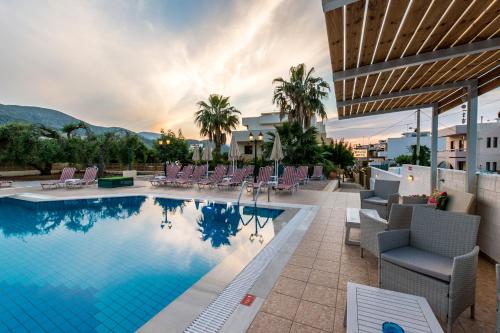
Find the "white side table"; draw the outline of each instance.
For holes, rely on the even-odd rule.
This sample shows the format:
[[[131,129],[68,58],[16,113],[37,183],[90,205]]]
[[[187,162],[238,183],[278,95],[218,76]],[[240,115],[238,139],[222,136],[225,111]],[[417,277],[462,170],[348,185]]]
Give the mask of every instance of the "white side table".
[[[352,283],[349,282],[347,286],[347,303],[346,307],[347,317],[347,333],[370,332],[381,332],[383,322],[392,322],[401,326],[405,332],[421,332],[444,333],[439,323],[425,298],[408,294]]]
[[[350,229],[355,228],[360,229],[360,219],[359,214],[360,208],[347,208],[346,211],[345,224],[346,230],[344,243],[348,245],[359,245],[359,241],[350,240]],[[375,218],[379,218],[379,215],[377,211],[372,209],[363,209],[363,212],[370,216]]]

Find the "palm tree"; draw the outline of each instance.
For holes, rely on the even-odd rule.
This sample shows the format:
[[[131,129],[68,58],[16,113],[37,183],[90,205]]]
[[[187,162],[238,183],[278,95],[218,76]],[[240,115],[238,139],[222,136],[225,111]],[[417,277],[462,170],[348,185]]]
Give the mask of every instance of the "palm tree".
[[[290,68],[290,79],[287,81],[281,77],[274,79],[272,84],[276,84],[273,97],[273,103],[279,107],[281,119],[287,114],[289,122],[297,122],[305,129],[310,128],[311,119],[314,115],[318,115],[322,120],[327,117],[324,104],[322,100],[326,98],[330,90],[329,84],[320,77],[311,76],[314,72],[314,67],[307,71],[305,64],[299,64],[298,66]]]
[[[215,150],[214,151],[216,156],[220,155],[221,146],[227,142],[227,135],[231,133],[239,124],[239,118],[237,114],[241,114],[241,112],[234,107],[230,105],[229,98],[221,95],[211,94],[206,102],[204,101],[199,101],[196,105],[200,108],[195,114],[195,122],[200,128],[200,135],[204,136],[208,136],[209,140],[214,142],[215,146]]]

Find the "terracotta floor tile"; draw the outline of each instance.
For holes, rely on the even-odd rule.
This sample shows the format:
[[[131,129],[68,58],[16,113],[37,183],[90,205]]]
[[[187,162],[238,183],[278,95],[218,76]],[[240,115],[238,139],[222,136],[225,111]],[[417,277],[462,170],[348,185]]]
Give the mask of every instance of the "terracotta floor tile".
[[[336,250],[333,250],[321,249],[317,252],[316,257],[320,259],[325,259],[333,261],[340,261],[341,257],[341,252]]]
[[[341,252],[342,254],[342,245],[340,244],[332,243],[328,243],[322,242],[319,248],[321,250],[332,250],[336,252]]]
[[[307,248],[299,246],[295,251],[294,254],[297,255],[305,256],[309,257],[316,258],[318,251],[318,249],[316,248]]]
[[[338,282],[338,274],[313,269],[310,274],[308,282],[323,286],[334,288],[337,288]]]
[[[252,333],[267,333],[271,332],[276,333],[288,333],[292,325],[292,321],[282,318],[263,312],[259,312],[255,318],[247,331],[247,332]]]
[[[274,287],[273,290],[279,293],[294,297],[299,298],[301,297],[305,287],[306,286],[306,282],[301,281],[285,277],[280,277]]]
[[[316,328],[314,328],[310,326],[305,325],[295,322],[292,325],[290,332],[291,333],[321,333],[322,331]]]
[[[337,289],[332,288],[311,283],[308,283],[306,286],[302,295],[302,299],[305,300],[317,303],[334,307],[336,306]]]
[[[350,282],[361,284],[369,284],[369,282],[368,277],[364,276],[365,277],[359,276],[348,276],[340,274],[339,277],[338,289],[345,290],[347,290],[347,283]]]
[[[308,281],[311,270],[311,269],[294,265],[288,264],[280,275],[297,280],[303,281],[306,282]]]
[[[298,255],[293,255],[290,260],[289,263],[295,265],[308,268],[313,268],[313,266],[315,259],[311,257],[302,256]]]
[[[329,260],[321,259],[316,259],[313,266],[314,269],[321,270],[333,273],[338,273],[340,264],[339,262]]]
[[[323,305],[302,300],[297,311],[294,321],[320,329],[325,331],[332,332],[333,328],[335,313],[335,308]]]
[[[337,295],[336,308],[344,309],[346,304],[346,291],[344,290],[340,290],[340,288],[337,292]]]
[[[292,320],[295,315],[299,305],[300,300],[286,295],[285,295],[274,292],[271,293],[266,300],[261,309],[261,311],[278,316],[284,318]]]
[[[321,244],[321,242],[319,241],[304,241],[303,239],[299,245],[299,247],[308,248],[312,248],[319,249]]]

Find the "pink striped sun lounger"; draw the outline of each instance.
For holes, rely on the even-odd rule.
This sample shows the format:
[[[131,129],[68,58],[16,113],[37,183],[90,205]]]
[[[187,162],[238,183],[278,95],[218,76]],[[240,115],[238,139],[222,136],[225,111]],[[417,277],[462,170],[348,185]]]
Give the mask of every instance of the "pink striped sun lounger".
[[[13,181],[7,180],[0,180],[0,188],[4,188],[11,187],[13,183]]]
[[[313,174],[310,178],[310,179],[321,180],[323,177],[323,166],[321,165],[315,165],[314,167]]]
[[[205,165],[200,165],[195,167],[190,177],[184,177],[184,174],[176,180],[175,184],[179,186],[188,185],[193,185],[193,184],[198,182],[202,179],[206,172],[206,168]]]
[[[97,176],[98,168],[96,167],[87,167],[84,174],[83,178],[76,180],[67,180],[65,184],[66,188],[70,189],[79,188],[96,184],[97,180]]]
[[[296,179],[296,173],[295,168],[291,166],[290,166],[285,167],[285,168],[281,182],[276,185],[275,189],[278,191],[290,191],[292,192],[297,189],[298,185],[298,183]]]
[[[230,179],[223,180],[216,185],[220,190],[222,186],[228,188],[238,186],[242,184],[244,180],[246,172],[244,169],[235,169],[234,173]]]
[[[166,171],[166,176],[164,177],[156,177],[150,180],[151,185],[154,186],[158,186],[170,184],[176,180],[177,178],[177,174],[179,173],[180,167],[176,165],[168,165]]]
[[[247,191],[249,191],[255,188],[258,188],[259,184],[261,184],[261,187],[268,187],[269,183],[270,180],[274,170],[274,167],[270,166],[265,166],[267,167],[261,167],[259,170],[258,178],[256,183],[252,182],[247,185]]]
[[[67,180],[73,178],[76,171],[76,168],[70,167],[64,167],[61,173],[60,179],[56,181],[49,181],[41,182],[40,184],[43,190],[49,189],[53,189],[61,187],[64,187]]]
[[[178,177],[173,181],[170,182],[170,184],[175,185],[177,185],[179,181],[187,181],[192,175],[194,170],[194,166],[190,164],[191,165],[188,165],[184,166]]]
[[[215,186],[222,181],[226,173],[227,167],[223,165],[218,165],[220,166],[217,166],[214,172],[209,178],[200,180],[201,181],[197,182],[199,188],[206,187],[204,186],[208,186],[212,187]]]
[[[246,179],[252,177],[253,177],[254,169],[255,171],[255,166],[253,165],[249,165],[244,168],[245,170],[245,176],[244,178]]]
[[[296,171],[297,173],[297,180],[298,182],[303,184],[307,182],[308,172],[308,166],[299,166]]]

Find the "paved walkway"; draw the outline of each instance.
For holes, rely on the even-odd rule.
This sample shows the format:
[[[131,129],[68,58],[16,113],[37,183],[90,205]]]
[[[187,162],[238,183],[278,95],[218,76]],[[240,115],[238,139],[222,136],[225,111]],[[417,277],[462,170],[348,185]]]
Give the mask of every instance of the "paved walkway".
[[[320,211],[293,255],[270,294],[251,325],[248,332],[264,332],[268,333],[291,332],[344,332],[343,321],[345,302],[345,293],[347,280],[377,286],[377,269],[376,258],[366,255],[365,259],[359,258],[359,247],[343,245],[345,207],[359,207],[359,197],[358,193],[314,191],[301,189],[294,194],[270,194],[271,202],[311,204],[320,206]],[[0,195],[28,192],[59,197],[82,195],[125,194],[135,195],[149,193],[169,194],[194,198],[225,198],[233,200],[237,195],[236,191],[203,190],[176,188],[152,188],[147,182],[137,181],[135,187],[112,189],[87,188],[76,190],[61,189],[50,191],[43,191],[36,187],[5,189],[0,191]],[[456,322],[453,333],[494,332],[495,312],[495,273],[493,264],[481,258],[479,262],[477,289],[476,320],[469,320],[466,314]],[[251,200],[251,194],[244,193],[242,200]],[[264,192],[260,200],[265,201],[268,195]],[[353,236],[357,236],[354,229]]]

